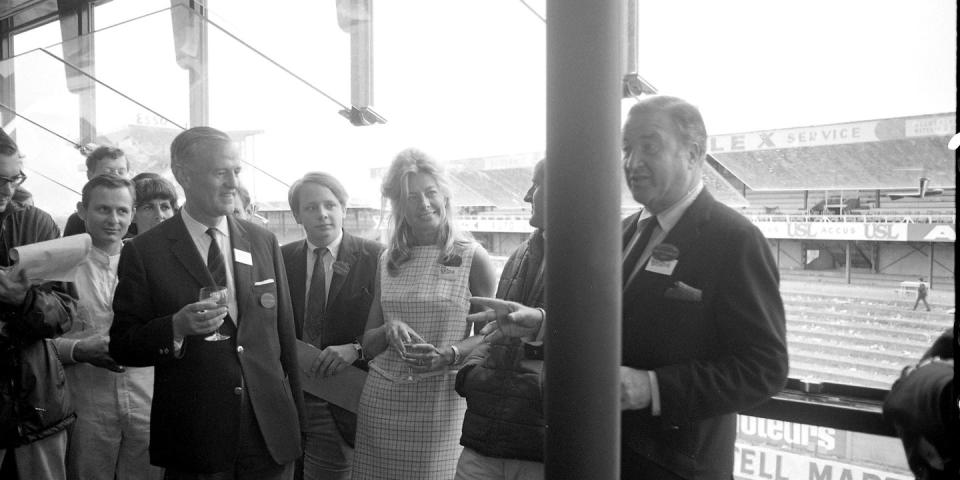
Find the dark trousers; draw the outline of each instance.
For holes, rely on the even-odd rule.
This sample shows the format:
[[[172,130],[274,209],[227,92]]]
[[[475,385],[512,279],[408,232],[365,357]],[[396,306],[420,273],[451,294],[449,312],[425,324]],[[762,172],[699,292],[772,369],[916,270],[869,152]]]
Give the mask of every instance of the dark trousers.
[[[238,452],[232,468],[226,471],[209,474],[200,474],[166,469],[164,479],[169,480],[293,480],[295,461],[282,465],[277,464],[269,453],[256,419],[245,386],[242,398],[240,420],[241,424],[238,442]]]
[[[651,461],[627,448],[622,448],[621,455],[621,480],[683,480],[683,478],[675,473]]]

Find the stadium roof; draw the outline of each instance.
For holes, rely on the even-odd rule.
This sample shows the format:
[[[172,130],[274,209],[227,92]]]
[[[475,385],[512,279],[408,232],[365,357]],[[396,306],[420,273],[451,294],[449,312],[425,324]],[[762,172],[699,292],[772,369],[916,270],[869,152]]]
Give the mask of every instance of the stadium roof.
[[[917,188],[920,176],[928,178],[930,187],[956,188],[955,154],[946,145],[956,127],[953,113],[761,132],[710,137],[711,154],[719,163],[753,190],[859,190]]]
[[[525,167],[485,170],[463,169],[450,170],[450,174],[455,204],[459,207],[492,207],[498,209],[518,209],[526,206],[523,199],[530,186],[533,170],[533,166]],[[705,164],[703,174],[704,184],[718,200],[732,207],[740,207],[749,205],[746,199],[709,164]],[[626,186],[625,181],[621,178],[622,205],[637,205]]]
[[[946,148],[949,137],[928,137],[881,142],[714,154],[715,159],[740,179],[752,190],[842,190],[916,188],[920,177],[929,178],[931,187],[956,187],[956,175],[952,167],[954,153]]]

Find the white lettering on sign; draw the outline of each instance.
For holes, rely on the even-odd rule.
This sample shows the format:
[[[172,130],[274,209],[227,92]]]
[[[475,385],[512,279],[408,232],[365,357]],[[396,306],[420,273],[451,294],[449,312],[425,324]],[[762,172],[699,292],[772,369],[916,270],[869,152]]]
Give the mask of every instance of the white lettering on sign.
[[[890,223],[886,224],[872,223],[832,222],[755,222],[755,224],[767,238],[774,239],[778,238],[832,240],[894,241],[904,242],[908,240],[908,223]],[[936,236],[949,234],[944,230],[939,230]],[[956,235],[949,226],[944,226],[952,234]],[[929,235],[935,235],[931,231]]]
[[[953,135],[956,131],[956,120],[954,116],[947,115],[929,118],[909,119],[905,120],[905,136],[910,137],[945,135]]]
[[[735,447],[734,477],[740,480],[912,480],[913,476],[905,473],[887,472],[852,464],[801,455],[789,452],[750,445],[738,442]]]
[[[869,142],[878,140],[875,130],[878,123],[877,121],[831,125],[816,127],[810,127],[710,136],[708,150],[712,153],[747,151],[854,143]]]

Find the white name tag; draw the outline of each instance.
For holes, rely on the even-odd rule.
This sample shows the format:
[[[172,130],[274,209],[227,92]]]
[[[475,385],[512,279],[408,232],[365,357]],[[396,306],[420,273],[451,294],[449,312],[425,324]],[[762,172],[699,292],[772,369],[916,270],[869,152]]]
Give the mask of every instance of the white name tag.
[[[670,276],[678,263],[677,259],[666,261],[657,259],[653,257],[650,257],[645,269],[645,270],[664,275]]]
[[[234,258],[236,262],[252,266],[252,256],[250,252],[243,251],[238,249],[234,249]]]

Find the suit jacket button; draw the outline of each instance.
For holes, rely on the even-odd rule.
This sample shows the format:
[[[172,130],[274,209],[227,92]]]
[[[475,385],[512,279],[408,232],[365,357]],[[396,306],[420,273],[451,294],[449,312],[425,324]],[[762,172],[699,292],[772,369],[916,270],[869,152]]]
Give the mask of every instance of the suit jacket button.
[[[234,394],[239,396],[240,395],[242,394],[243,388],[241,387],[235,387],[234,390]]]
[[[242,354],[244,352],[244,348],[242,346],[238,346],[237,348],[237,352],[238,354]]]

